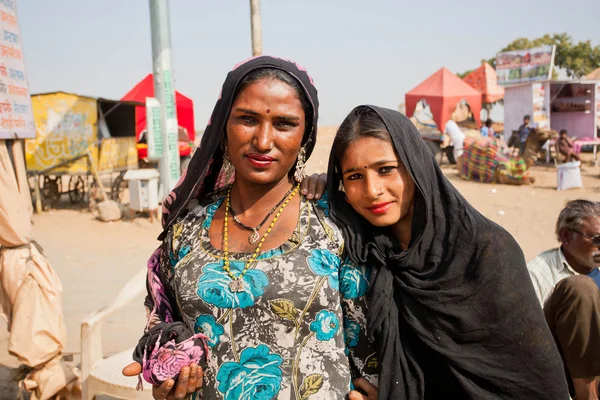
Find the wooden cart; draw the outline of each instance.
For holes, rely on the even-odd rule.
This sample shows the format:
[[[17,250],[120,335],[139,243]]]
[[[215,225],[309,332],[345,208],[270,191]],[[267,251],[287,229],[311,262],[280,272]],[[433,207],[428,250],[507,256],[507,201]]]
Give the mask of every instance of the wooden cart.
[[[36,138],[26,140],[26,161],[31,184],[35,193],[39,191],[42,208],[46,210],[57,206],[63,194],[67,194],[71,203],[76,204],[97,196],[99,188],[98,181],[92,172],[97,170],[97,175],[110,180],[110,198],[119,201],[125,186],[123,176],[126,170],[138,168],[135,132],[135,107],[141,105],[136,102],[126,102],[89,97],[63,92],[54,92],[32,95],[32,106],[36,128]],[[63,177],[68,177],[68,182],[63,181]]]

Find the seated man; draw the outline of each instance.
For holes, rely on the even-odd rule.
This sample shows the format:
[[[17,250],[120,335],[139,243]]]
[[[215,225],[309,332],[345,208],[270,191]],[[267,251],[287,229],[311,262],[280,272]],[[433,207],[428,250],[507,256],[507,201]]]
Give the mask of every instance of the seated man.
[[[600,272],[598,268],[600,264],[600,202],[593,202],[585,200],[576,200],[568,203],[559,216],[556,227],[556,233],[561,244],[559,248],[546,251],[539,255],[528,264],[528,268],[536,294],[544,311],[548,325],[553,334],[564,361],[572,394],[577,399],[598,399],[598,388],[600,380]]]
[[[572,159],[577,161],[581,161],[579,155],[575,153],[572,141],[569,137],[566,129],[561,129],[559,138],[557,141],[558,152],[565,157],[563,162],[568,162]]]
[[[525,115],[523,118],[523,123],[518,129],[518,141],[517,146],[519,149],[519,156],[523,156],[527,139],[531,130],[529,126],[530,120],[531,120],[529,115]],[[510,143],[508,147],[511,147]]]
[[[486,137],[493,138],[495,137],[495,133],[492,127],[493,121],[489,118],[485,121],[485,125],[482,127],[480,132],[481,136]]]

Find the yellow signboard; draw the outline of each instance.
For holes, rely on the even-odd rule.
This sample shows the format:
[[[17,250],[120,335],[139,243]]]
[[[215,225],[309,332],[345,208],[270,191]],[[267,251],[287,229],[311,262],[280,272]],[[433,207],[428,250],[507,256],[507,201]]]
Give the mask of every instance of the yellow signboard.
[[[27,170],[32,171],[41,171],[84,153],[89,150],[96,161],[98,155],[97,134],[97,101],[92,98],[83,97],[72,94],[57,92],[32,96],[32,106],[36,129],[36,139],[26,139],[26,154]],[[88,173],[89,169],[87,158],[84,158],[52,171],[54,173],[65,173],[69,174]]]
[[[136,146],[136,137],[116,137],[114,138],[106,138],[102,140],[100,151],[100,156],[98,162],[98,172],[124,170],[133,169],[137,168],[138,162],[138,156]]]

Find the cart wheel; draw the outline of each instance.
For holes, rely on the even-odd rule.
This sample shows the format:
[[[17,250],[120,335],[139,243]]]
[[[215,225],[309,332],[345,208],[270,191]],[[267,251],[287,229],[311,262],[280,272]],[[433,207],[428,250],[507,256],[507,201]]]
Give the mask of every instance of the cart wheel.
[[[101,195],[99,186],[97,182],[93,177],[89,186],[89,198],[90,202],[92,200],[96,201],[100,199]]]
[[[40,177],[40,183],[44,182],[40,186],[40,190],[43,210],[46,211],[53,208],[56,208],[60,200],[62,181],[60,176],[52,178],[48,176]]]
[[[113,182],[111,186],[111,190],[110,197],[113,200],[117,202],[121,202],[123,192],[125,188],[126,183],[123,178],[124,174],[124,171],[117,176]]]
[[[85,183],[83,177],[79,176],[71,176],[69,180],[69,193],[68,191],[69,198],[72,204],[77,204],[83,202],[85,195]]]

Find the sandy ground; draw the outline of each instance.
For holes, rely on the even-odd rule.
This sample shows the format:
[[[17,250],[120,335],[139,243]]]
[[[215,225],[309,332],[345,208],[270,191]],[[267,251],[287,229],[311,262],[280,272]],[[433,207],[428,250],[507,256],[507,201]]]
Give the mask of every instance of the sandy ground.
[[[64,313],[68,332],[67,353],[74,353],[74,363],[78,362],[80,327],[81,321],[92,312],[110,303],[126,282],[139,270],[145,268],[147,258],[158,245],[156,238],[160,230],[158,222],[150,223],[148,218],[140,215],[133,220],[105,223],[96,220],[88,211],[70,209],[65,195],[60,209],[33,216],[34,228],[33,237],[39,242],[62,280],[64,291]],[[474,183],[460,180],[455,168],[449,165],[442,166],[446,176],[479,211],[505,228],[514,236],[523,249],[526,259],[530,261],[537,253],[556,245],[554,226],[559,211],[568,200],[579,198],[600,200],[600,168],[587,165],[582,173],[585,189],[556,192],[556,171],[554,166],[535,166],[533,172],[538,181],[532,186],[517,187]],[[125,308],[108,320],[104,326],[104,353],[108,355],[134,346],[144,326],[144,312],[141,298]],[[317,148],[309,163],[310,171],[325,171],[332,135],[334,128],[325,129],[319,140]],[[18,366],[18,361],[6,352],[8,335],[4,321],[0,322],[0,364],[9,367]],[[7,368],[0,365],[0,384],[7,379]]]

